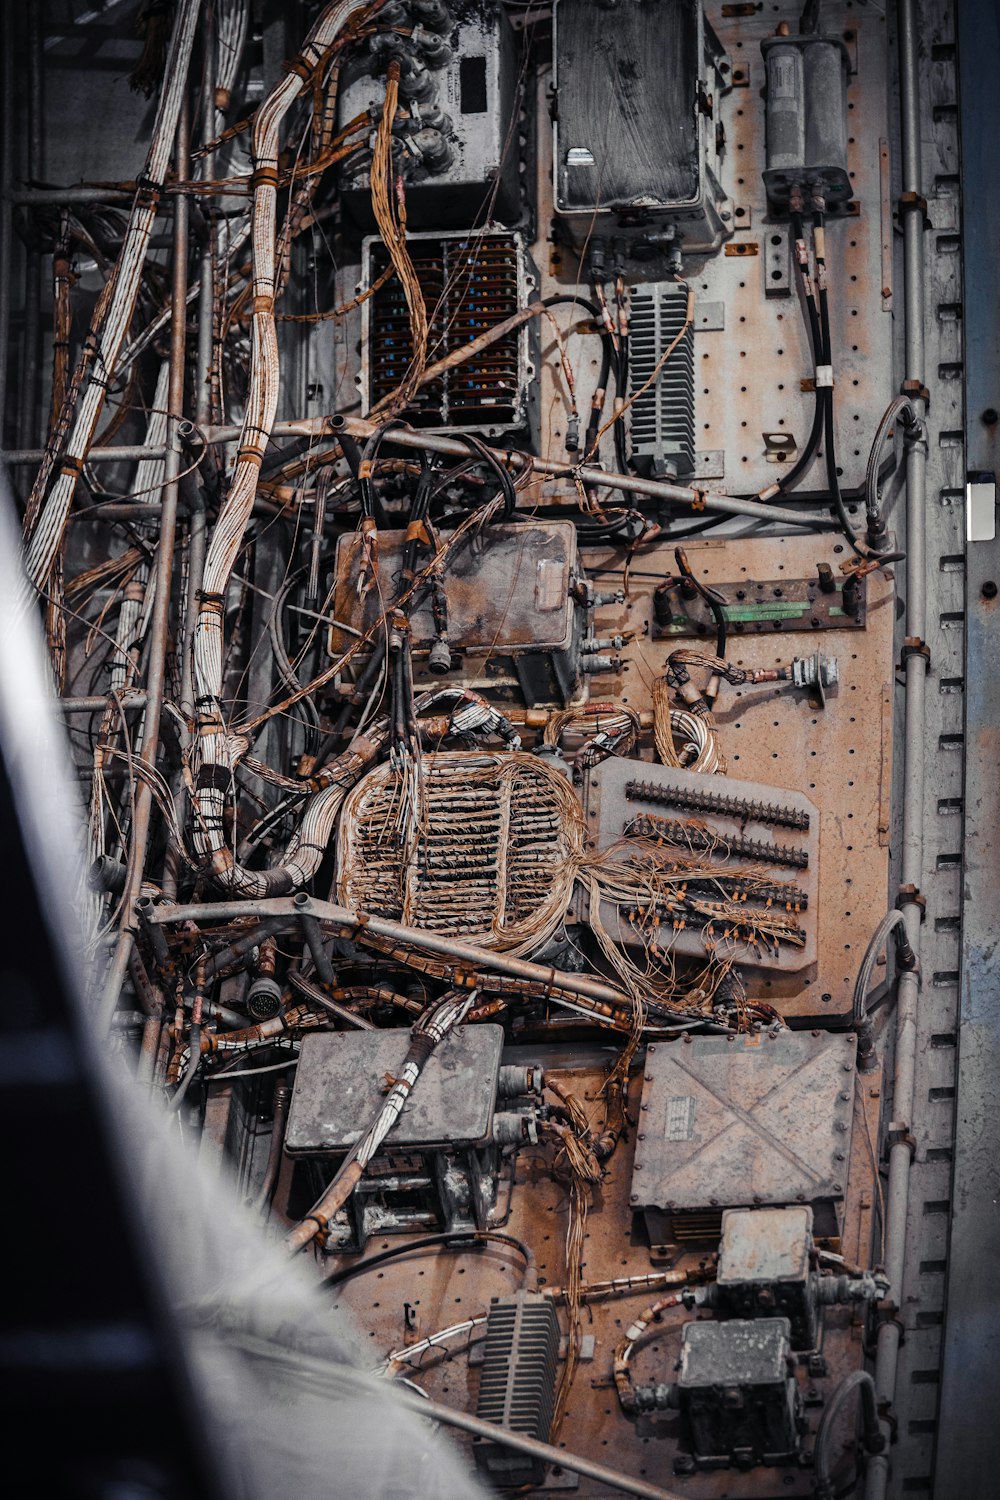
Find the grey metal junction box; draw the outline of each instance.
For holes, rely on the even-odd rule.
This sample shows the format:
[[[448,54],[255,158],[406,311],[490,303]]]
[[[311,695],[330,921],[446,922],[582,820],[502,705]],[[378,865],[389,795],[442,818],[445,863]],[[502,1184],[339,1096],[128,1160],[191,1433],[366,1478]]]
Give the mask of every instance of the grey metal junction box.
[[[816,1235],[836,1235],[849,1158],[855,1081],[855,1039],[853,1035],[780,1032],[705,1038],[648,1047],[642,1096],[643,1132],[636,1148],[631,1188],[633,1209],[646,1213],[652,1241],[719,1238],[724,1208],[811,1204]]]
[[[465,1026],[446,1037],[431,1055],[394,1128],[368,1168],[347,1205],[332,1221],[325,1248],[331,1253],[363,1250],[369,1236],[428,1230],[447,1231],[486,1227],[496,1202],[500,1151],[492,1136],[503,1036],[500,1025]],[[390,1080],[399,1075],[412,1035],[405,1029],[310,1034],[303,1038],[287,1128],[286,1149],[290,1156],[304,1158],[295,1167],[303,1198],[312,1202],[376,1116]]]

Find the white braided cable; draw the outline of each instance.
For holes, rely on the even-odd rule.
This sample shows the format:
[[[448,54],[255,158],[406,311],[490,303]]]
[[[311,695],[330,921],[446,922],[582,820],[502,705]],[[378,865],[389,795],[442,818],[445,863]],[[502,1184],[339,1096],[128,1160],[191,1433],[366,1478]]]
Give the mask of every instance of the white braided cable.
[[[27,509],[25,571],[31,586],[38,592],[45,587],[61,542],[77,482],[79,467],[93,439],[107,392],[136,304],[144,264],[158,208],[159,189],[163,187],[171,158],[196,30],[200,0],[182,0],[172,35],[163,89],[160,96],[149,153],[108,292],[108,305],[94,362],[84,383],[65,450],[44,463]],[[71,468],[62,468],[32,527],[27,517],[35,518],[39,489],[46,485],[54,462],[72,460]]]
[[[213,768],[215,784],[196,787],[194,841],[197,852],[209,856],[214,874],[228,889],[255,896],[269,873],[240,870],[225,843],[224,812],[232,790],[219,784],[233,768],[230,743],[221,714],[224,651],[222,603],[252,511],[261,464],[276,415],[280,381],[280,371],[275,313],[277,176],[280,129],[285,116],[306,85],[299,72],[290,69],[261,105],[254,122],[251,150],[255,178],[251,211],[252,277],[250,381],[236,464],[228,491],[207,549],[201,599],[194,631],[195,697],[199,715],[199,731],[195,745],[195,764]],[[349,0],[340,0],[324,9],[299,54],[304,68],[316,67],[352,15],[372,8]],[[331,787],[318,806],[314,798],[294,848],[311,844],[330,831],[340,804]],[[319,866],[314,850],[300,860],[290,851],[285,873],[297,884],[304,884],[305,871]]]

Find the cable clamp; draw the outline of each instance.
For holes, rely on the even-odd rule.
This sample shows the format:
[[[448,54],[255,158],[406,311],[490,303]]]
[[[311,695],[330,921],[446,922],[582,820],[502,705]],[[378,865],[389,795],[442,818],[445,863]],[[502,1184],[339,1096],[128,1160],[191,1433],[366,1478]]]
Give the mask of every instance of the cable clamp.
[[[929,669],[931,661],[931,654],[929,646],[919,637],[906,637],[903,642],[900,654],[900,668],[904,669],[908,659],[915,655],[923,658]]]
[[[915,905],[920,909],[922,923],[926,918],[926,897],[921,894],[918,888],[912,882],[899,887],[896,905],[902,909],[907,905]]]
[[[907,379],[902,382],[900,388],[900,394],[921,400],[929,410],[930,403],[930,393],[928,388],[917,379]]]
[[[891,1124],[886,1135],[886,1154],[898,1145],[904,1145],[909,1149],[911,1163],[916,1157],[916,1141],[912,1134],[902,1125],[895,1125]]]
[[[919,212],[923,219],[923,226],[926,230],[931,227],[931,222],[929,217],[927,200],[921,195],[912,191],[902,192],[897,201],[897,211],[900,217],[909,212]]]
[[[826,364],[822,365],[817,365],[815,371],[815,385],[816,389],[825,388],[833,388],[834,384],[834,375],[832,365]]]

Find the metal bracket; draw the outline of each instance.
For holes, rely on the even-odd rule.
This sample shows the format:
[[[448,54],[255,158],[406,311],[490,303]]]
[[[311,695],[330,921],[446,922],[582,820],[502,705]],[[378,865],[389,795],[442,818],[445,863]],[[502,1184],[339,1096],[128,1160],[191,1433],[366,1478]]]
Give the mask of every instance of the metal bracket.
[[[897,213],[901,216],[906,213],[917,211],[922,215],[924,229],[926,230],[932,227],[928,212],[928,204],[924,197],[912,191],[900,193],[897,203]]]
[[[916,905],[920,911],[922,924],[926,919],[926,897],[922,895],[917,887],[913,883],[899,886],[897,904],[901,909],[907,905]]]
[[[900,655],[900,670],[904,668],[909,657],[916,655],[924,658],[929,669],[931,661],[931,655],[929,646],[922,639],[914,637],[906,637],[902,645]]]
[[[886,1157],[893,1147],[902,1144],[909,1148],[911,1163],[916,1157],[916,1141],[912,1134],[903,1127],[899,1126],[895,1128],[890,1127],[886,1136]]]

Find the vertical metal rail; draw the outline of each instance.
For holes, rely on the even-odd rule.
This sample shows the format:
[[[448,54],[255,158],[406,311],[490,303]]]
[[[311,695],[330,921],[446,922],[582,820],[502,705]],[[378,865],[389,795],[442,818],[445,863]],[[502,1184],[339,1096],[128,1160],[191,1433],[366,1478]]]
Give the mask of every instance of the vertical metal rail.
[[[934,1492],[936,1500],[986,1493],[995,1464],[995,1414],[1000,1393],[1000,1292],[997,1275],[1000,1216],[1000,1118],[995,1103],[1000,1073],[1000,952],[996,943],[1000,810],[1000,541],[997,536],[996,485],[1000,456],[1000,339],[996,250],[1000,235],[1000,201],[995,190],[995,92],[1000,60],[1000,12],[978,0],[957,0],[957,29],[963,197],[963,258],[965,426],[967,457],[967,501],[965,682],[966,688],[962,943],[961,947],[952,1202]]]
[[[139,761],[149,770],[154,770],[160,742],[160,722],[164,697],[167,642],[176,539],[181,451],[179,427],[183,418],[184,394],[187,275],[189,236],[189,204],[187,194],[174,195],[171,335],[167,438],[155,578],[155,595],[151,618],[145,730]],[[116,1007],[134,943],[134,909],[141,889],[153,807],[153,792],[147,776],[137,783],[132,821],[129,869],[123,903],[123,917],[105,981],[100,1007],[100,1024],[108,1026]],[[179,115],[175,157],[178,179],[188,180],[190,117],[187,93]]]
[[[901,887],[899,902],[903,909],[909,941],[919,958],[921,917],[920,888],[923,873],[926,646],[926,440],[909,443],[906,461],[906,614]],[[904,375],[921,422],[926,418],[925,402],[917,393],[924,388],[924,264],[917,0],[899,0],[898,16],[900,61],[902,192],[900,203],[904,245]],[[889,1163],[885,1229],[886,1267],[893,1304],[902,1306],[913,1129],[914,1090],[920,970],[901,972],[898,978],[892,1106],[888,1140]],[[895,1398],[901,1325],[895,1317],[881,1323],[877,1339],[875,1380],[880,1411],[891,1412]],[[886,1452],[870,1457],[866,1486],[866,1500],[884,1500],[888,1486],[890,1425],[883,1419]]]

